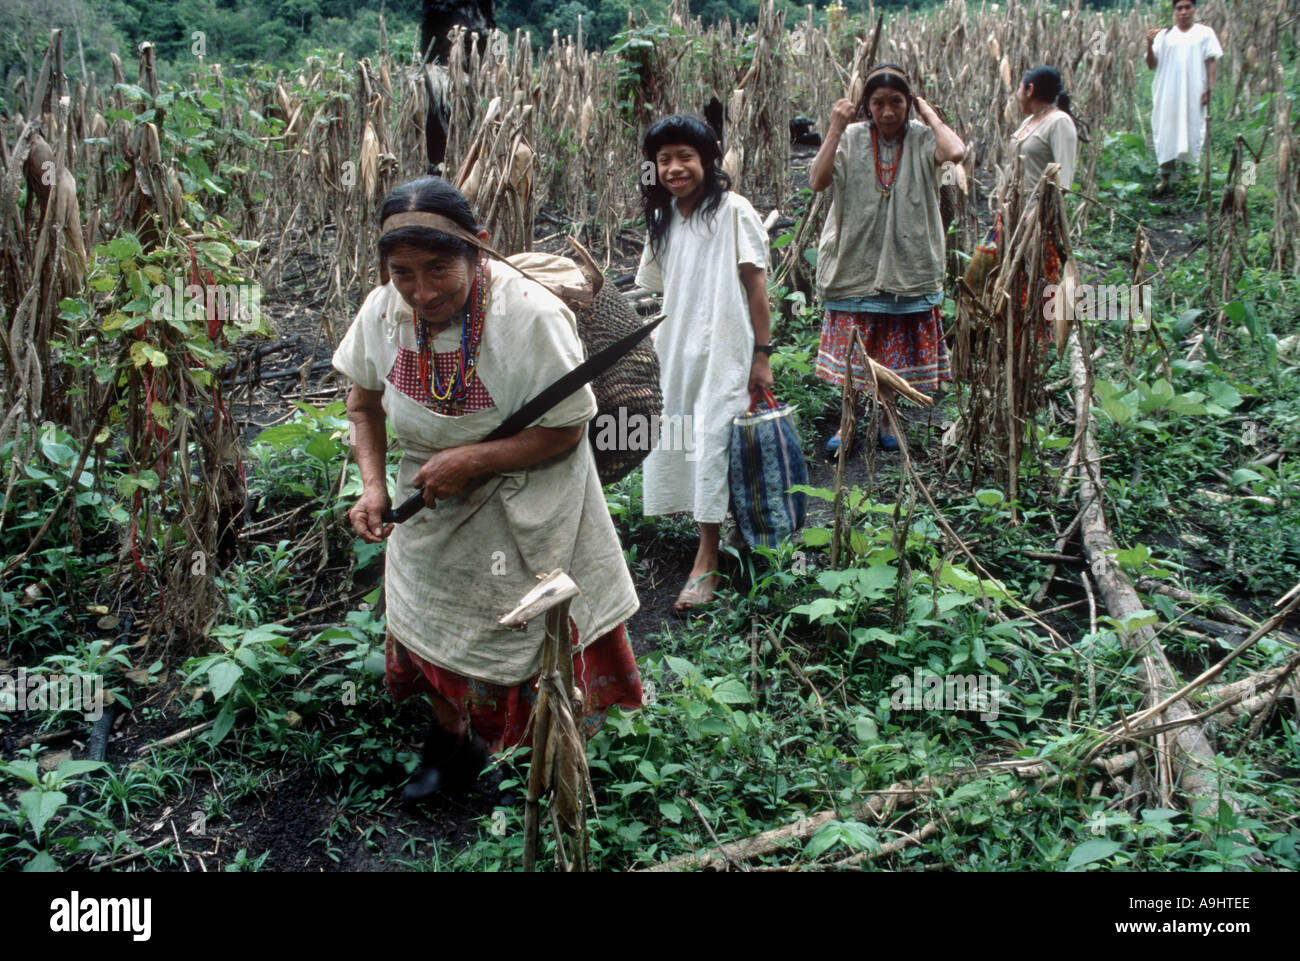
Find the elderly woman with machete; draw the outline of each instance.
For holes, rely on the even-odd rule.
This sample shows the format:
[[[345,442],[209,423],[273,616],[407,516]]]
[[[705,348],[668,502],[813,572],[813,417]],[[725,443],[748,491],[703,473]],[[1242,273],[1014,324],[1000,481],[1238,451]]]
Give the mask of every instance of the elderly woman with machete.
[[[436,718],[424,748],[421,767],[403,794],[413,802],[472,785],[492,751],[524,741],[540,663],[543,629],[540,619],[522,633],[499,627],[498,617],[512,610],[540,575],[562,567],[582,590],[570,606],[574,661],[588,732],[599,726],[610,705],[641,706],[642,690],[624,623],[639,605],[608,510],[584,430],[597,408],[591,388],[583,386],[507,437],[485,440],[505,419],[584,360],[572,313],[555,295],[492,254],[464,195],[442,180],[426,176],[395,188],[382,205],[379,250],[384,285],[371,291],[334,356],[334,366],[353,381],[347,405],[364,491],[349,515],[354,530],[368,543],[388,540],[384,581],[387,619],[386,682],[395,699],[426,692]],[[396,487],[403,498],[417,488],[427,509],[395,525],[385,478],[386,421],[403,453]]]

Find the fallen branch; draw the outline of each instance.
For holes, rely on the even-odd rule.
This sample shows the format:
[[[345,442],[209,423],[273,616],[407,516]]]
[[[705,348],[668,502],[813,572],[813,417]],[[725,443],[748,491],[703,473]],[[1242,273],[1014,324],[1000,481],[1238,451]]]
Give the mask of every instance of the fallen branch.
[[[916,802],[939,788],[951,785],[972,774],[979,775],[1005,770],[1023,779],[1036,780],[1052,771],[1050,759],[1022,760],[1014,759],[965,768],[937,777],[925,776],[917,782],[906,781],[893,784],[889,788],[863,793],[864,800],[846,812],[824,811],[741,840],[718,845],[718,851],[683,855],[649,867],[647,871],[657,873],[690,870],[723,870],[728,864],[751,860],[785,850],[790,842],[804,841],[828,821],[845,817],[857,820],[878,820],[903,806]],[[1140,749],[1113,757],[1091,761],[1090,766],[1112,776],[1133,768],[1139,759]],[[1056,784],[1062,776],[1058,773],[1047,778],[1042,787]]]
[[[909,846],[923,842],[938,833],[938,822],[930,821],[914,834],[905,834],[902,838],[886,843],[877,851],[865,851],[836,862],[833,866],[838,869],[849,868],[865,862],[869,862],[892,856]]]
[[[1083,516],[1081,528],[1084,549],[1094,581],[1112,617],[1120,620],[1144,608],[1134,587],[1114,557],[1115,547],[1102,506],[1100,482],[1086,462],[1097,460],[1098,452],[1092,428],[1092,379],[1076,332],[1069,341],[1069,360],[1075,395],[1076,435],[1080,442],[1081,463],[1077,470],[1078,494]],[[1221,794],[1212,774],[1213,750],[1202,728],[1182,725],[1172,739],[1168,761],[1177,765],[1177,781],[1191,797],[1212,798]],[[1123,646],[1139,655],[1143,661],[1147,701],[1158,701],[1163,693],[1177,687],[1177,677],[1150,626],[1123,633]],[[1134,718],[1124,721],[1126,731],[1164,711],[1174,723],[1188,718],[1192,712],[1178,697],[1170,697]],[[1094,758],[1111,738],[1106,738],[1089,755]],[[1166,797],[1174,785],[1165,783],[1163,793]],[[1157,744],[1157,754],[1165,757]]]
[[[137,754],[143,754],[152,749],[159,749],[171,746],[205,731],[215,725],[217,719],[213,719],[198,725],[181,731],[145,745],[137,749]]]

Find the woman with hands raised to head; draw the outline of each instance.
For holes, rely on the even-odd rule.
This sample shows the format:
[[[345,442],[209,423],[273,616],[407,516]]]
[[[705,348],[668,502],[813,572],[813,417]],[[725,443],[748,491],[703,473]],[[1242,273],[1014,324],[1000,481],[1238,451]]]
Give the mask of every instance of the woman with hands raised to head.
[[[810,169],[810,186],[816,193],[831,187],[834,192],[818,248],[817,283],[826,310],[816,371],[819,378],[843,386],[851,332],[856,326],[868,354],[922,392],[936,393],[940,382],[951,379],[940,314],[945,248],[939,198],[940,166],[962,161],[965,145],[924,99],[913,94],[903,70],[886,63],[868,73],[861,104],[842,98],[833,107],[827,136]],[[871,382],[864,363],[856,357],[851,376],[856,389],[868,390]],[[883,450],[897,449],[897,439],[882,432],[878,440]],[[838,431],[826,445],[828,455],[837,453],[841,440]]]

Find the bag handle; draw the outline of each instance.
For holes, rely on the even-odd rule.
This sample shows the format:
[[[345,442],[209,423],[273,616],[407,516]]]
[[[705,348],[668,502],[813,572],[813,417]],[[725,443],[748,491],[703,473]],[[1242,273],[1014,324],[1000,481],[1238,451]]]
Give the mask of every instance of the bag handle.
[[[781,405],[769,388],[761,388],[763,389],[753,391],[751,397],[751,404],[749,408],[749,413],[755,413],[761,401],[765,402],[770,409],[775,410]]]

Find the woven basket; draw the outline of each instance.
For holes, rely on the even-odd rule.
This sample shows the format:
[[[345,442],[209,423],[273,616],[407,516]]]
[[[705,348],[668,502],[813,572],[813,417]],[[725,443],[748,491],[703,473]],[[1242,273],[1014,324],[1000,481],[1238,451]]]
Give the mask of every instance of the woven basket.
[[[591,383],[598,405],[597,415],[587,430],[600,479],[605,486],[623,478],[644,460],[656,440],[662,406],[658,359],[648,336]],[[607,283],[591,255],[574,237],[567,238],[578,260],[531,251],[506,258],[508,263],[558,296],[575,314],[579,336],[589,357],[645,325],[638,314],[613,284]]]
[[[592,383],[599,410],[588,432],[601,482],[607,485],[623,478],[645,459],[654,440],[653,431],[662,412],[662,396],[659,380],[659,362],[648,337]],[[613,284],[604,282],[589,305],[574,307],[579,333],[589,356],[644,325],[642,319]],[[612,435],[617,440],[612,445],[608,441]]]

